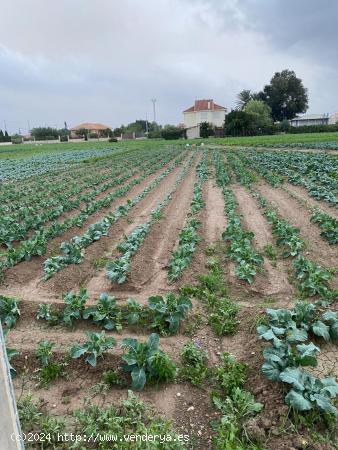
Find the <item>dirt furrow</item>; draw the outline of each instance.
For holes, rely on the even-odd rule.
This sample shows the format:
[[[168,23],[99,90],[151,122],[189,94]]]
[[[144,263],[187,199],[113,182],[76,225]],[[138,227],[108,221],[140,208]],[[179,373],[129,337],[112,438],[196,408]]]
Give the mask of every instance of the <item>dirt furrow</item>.
[[[232,188],[238,203],[238,209],[243,218],[242,222],[245,229],[254,233],[253,243],[255,248],[263,254],[264,248],[274,242],[270,227],[266,220],[259,210],[256,202],[243,186],[236,185]],[[251,287],[251,289],[264,295],[277,295],[282,296],[285,300],[289,299],[293,292],[293,289],[288,281],[288,270],[289,264],[285,261],[280,260],[276,261],[276,267],[273,266],[269,260],[265,256],[263,266],[264,272],[256,275],[255,280]]]
[[[4,295],[13,295],[25,299],[39,301],[40,297],[58,298],[60,293],[76,288],[82,284],[95,273],[93,265],[96,259],[101,258],[108,249],[112,247],[111,239],[114,242],[125,234],[128,227],[133,228],[133,221],[152,209],[162,197],[163,189],[166,193],[166,186],[172,184],[180,170],[180,166],[176,167],[162,182],[132,209],[126,218],[123,218],[111,227],[109,235],[90,245],[86,250],[85,260],[79,265],[74,265],[66,267],[45,283],[43,279],[43,261],[50,256],[59,252],[60,243],[70,239],[74,236],[82,234],[89,226],[101,219],[104,215],[125,203],[127,198],[132,198],[138,195],[161,173],[165,171],[167,165],[143,180],[140,184],[133,186],[125,196],[118,199],[108,208],[92,215],[82,228],[78,228],[78,234],[74,230],[70,230],[61,236],[50,241],[47,248],[47,254],[42,257],[33,257],[31,261],[23,262],[6,271],[6,277],[0,288],[0,292]],[[147,204],[151,204],[150,209]]]
[[[298,198],[299,198],[301,202],[306,202],[309,206],[318,208],[335,218],[338,219],[338,209],[334,206],[331,207],[325,202],[320,201],[310,197],[305,188],[287,183],[282,187],[286,192],[290,191],[293,194]]]
[[[140,303],[145,303],[148,297],[151,295],[163,293],[172,288],[167,281],[167,272],[165,270],[170,259],[171,253],[177,242],[178,234],[184,223],[189,207],[193,193],[195,176],[195,170],[199,157],[189,170],[185,178],[174,193],[170,202],[162,211],[163,218],[153,225],[150,232],[139,250],[131,260],[131,270],[127,282],[122,285],[113,285],[107,278],[104,270],[91,279],[88,284],[89,293],[96,296],[103,290],[111,293],[116,296],[134,296]],[[150,212],[154,205],[149,205],[132,225],[125,232],[126,235],[136,226],[147,220]],[[115,251],[113,256],[118,256],[119,253]],[[162,197],[158,197],[156,201],[160,201]],[[163,197],[166,195],[163,190]]]
[[[206,228],[205,237],[206,241],[210,244],[221,240],[223,231],[225,230],[227,222],[224,211],[224,202],[222,192],[220,188],[215,184],[215,180],[209,179],[206,183],[206,219],[205,230]]]
[[[257,190],[274,206],[277,207],[282,217],[292,225],[300,229],[301,236],[305,239],[307,246],[305,253],[306,256],[325,267],[335,267],[337,263],[337,249],[327,243],[320,235],[320,229],[310,222],[311,215],[307,209],[299,205],[297,201],[280,188],[273,188],[263,182],[257,186]]]

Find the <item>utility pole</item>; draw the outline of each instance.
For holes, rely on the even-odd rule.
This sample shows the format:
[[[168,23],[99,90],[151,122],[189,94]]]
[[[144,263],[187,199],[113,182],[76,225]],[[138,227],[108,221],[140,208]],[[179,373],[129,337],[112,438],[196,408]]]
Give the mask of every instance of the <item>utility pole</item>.
[[[6,122],[4,119],[3,123],[4,121],[4,128],[6,132],[7,130],[6,126]]]
[[[156,122],[156,100],[157,102],[156,98],[152,98],[151,101],[153,104],[153,121]]]

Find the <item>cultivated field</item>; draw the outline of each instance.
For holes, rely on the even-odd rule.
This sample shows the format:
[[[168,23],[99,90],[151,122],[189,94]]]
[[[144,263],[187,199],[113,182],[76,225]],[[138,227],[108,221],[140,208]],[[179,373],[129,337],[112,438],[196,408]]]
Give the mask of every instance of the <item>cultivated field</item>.
[[[181,142],[144,142],[8,148],[1,150],[0,157],[0,316],[7,333],[7,343],[23,431],[39,433],[43,442],[31,444],[33,448],[168,449],[232,450],[295,449],[329,450],[338,448],[336,397],[338,393],[338,305],[338,161],[337,142],[301,143],[281,149],[263,142],[264,147],[225,146],[215,139],[204,146],[187,147]],[[62,442],[57,434],[69,432],[82,436],[78,442]],[[149,441],[133,440],[132,435],[162,435]]]

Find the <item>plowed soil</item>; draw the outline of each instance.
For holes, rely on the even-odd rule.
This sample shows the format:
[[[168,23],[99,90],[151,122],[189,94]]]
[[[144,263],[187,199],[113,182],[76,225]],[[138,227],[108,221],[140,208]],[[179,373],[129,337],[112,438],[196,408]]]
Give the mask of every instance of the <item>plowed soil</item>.
[[[148,177],[130,190],[126,196],[115,201],[110,207],[91,216],[80,230],[71,230],[49,243],[47,255],[19,264],[6,272],[5,280],[0,287],[0,294],[18,297],[21,301],[21,317],[8,336],[8,345],[21,351],[12,361],[18,372],[14,385],[18,396],[32,392],[35,399],[43,398],[46,409],[58,417],[69,416],[74,409],[83,407],[85,397],[92,396],[92,403],[102,406],[116,403],[127,397],[127,388],[115,386],[106,391],[93,394],[93,388],[100,382],[104,370],[120,367],[122,353],[121,342],[124,337],[133,337],[145,342],[151,331],[148,327],[125,326],[121,332],[105,332],[116,339],[117,345],[93,368],[84,363],[82,358],[68,361],[66,368],[67,376],[59,379],[48,388],[36,387],[35,372],[39,366],[35,353],[38,342],[47,340],[55,343],[56,359],[61,361],[66,357],[71,346],[85,341],[87,331],[102,331],[89,321],[77,320],[72,329],[61,326],[50,327],[45,321],[35,319],[39,303],[53,303],[56,308],[63,308],[62,294],[85,287],[89,294],[88,304],[95,304],[100,293],[106,292],[114,296],[121,305],[130,297],[145,305],[150,295],[164,295],[169,292],[178,293],[180,288],[197,284],[199,275],[208,273],[209,250],[213,248],[221,262],[227,295],[240,305],[238,330],[234,335],[217,336],[208,324],[209,317],[202,303],[193,298],[193,308],[176,335],[160,337],[160,346],[180,366],[182,345],[192,339],[208,352],[208,367],[219,365],[221,352],[229,352],[239,361],[248,364],[248,379],[245,386],[265,408],[251,423],[252,431],[264,438],[266,450],[299,450],[299,432],[311,441],[310,433],[285,428],[288,414],[282,385],[268,380],[261,372],[263,343],[257,336],[256,326],[261,323],[266,307],[279,308],[293,306],[298,288],[290,275],[292,262],[281,257],[269,224],[249,191],[237,183],[230,186],[236,198],[244,229],[254,233],[253,247],[264,256],[264,264],[252,285],[237,279],[234,274],[234,265],[226,255],[226,246],[222,239],[222,233],[227,226],[222,190],[216,185],[214,171],[210,168],[209,179],[202,184],[204,207],[195,216],[201,222],[198,231],[200,239],[190,265],[176,283],[168,283],[168,265],[173,251],[177,246],[179,233],[186,223],[196,180],[196,168],[202,154],[197,150],[192,164],[167,205],[162,209],[162,216],[151,228],[140,248],[131,259],[131,271],[124,285],[112,284],[106,277],[105,263],[121,255],[115,246],[136,227],[150,219],[151,212],[173,188],[178,177],[191,155],[187,153],[182,165],[177,167],[154,189],[111,228],[109,234],[87,248],[84,261],[80,264],[66,267],[48,281],[43,280],[43,260],[56,252],[61,242],[83,232],[110,211],[141,193],[169,164]],[[158,412],[173,420],[176,431],[190,434],[197,450],[220,450],[212,445],[213,430],[212,421],[221,417],[211,402],[212,387],[207,382],[200,388],[179,379],[174,382],[157,386],[149,385],[137,395]],[[337,266],[337,249],[324,241],[317,226],[311,223],[309,211],[282,189],[275,189],[261,181],[254,187],[270,202],[276,206],[281,216],[299,229],[307,244],[306,255],[326,267]],[[322,376],[331,373],[338,376],[337,353],[333,345],[323,346],[316,372]],[[307,196],[302,189],[287,185],[289,189],[314,206],[317,202]],[[266,257],[266,247],[272,245],[278,250],[275,262]],[[308,450],[334,450],[333,446],[309,446]],[[200,316],[200,323],[192,328],[196,316]],[[319,201],[322,210],[328,209]]]

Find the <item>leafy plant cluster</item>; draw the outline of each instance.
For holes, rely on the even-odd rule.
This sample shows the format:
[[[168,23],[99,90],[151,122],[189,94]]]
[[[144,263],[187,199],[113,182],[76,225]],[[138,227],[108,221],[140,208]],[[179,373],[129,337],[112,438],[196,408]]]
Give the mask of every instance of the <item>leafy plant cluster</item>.
[[[237,316],[240,307],[230,299],[227,294],[224,283],[221,265],[217,257],[215,257],[208,261],[209,270],[207,274],[203,274],[198,277],[199,283],[196,287],[188,286],[182,288],[181,291],[184,295],[196,297],[205,305],[207,312],[208,323],[216,334],[220,336],[225,335],[233,335],[236,331],[239,323]]]
[[[278,216],[276,211],[269,207],[268,203],[264,197],[254,191],[253,196],[257,199],[261,207],[265,210],[264,213],[269,221],[272,225],[273,234],[278,236],[277,245],[284,246],[285,250],[283,254],[286,257],[290,256],[294,258],[293,266],[295,270],[296,279],[299,280],[299,289],[302,294],[310,296],[319,295],[324,302],[332,302],[338,295],[336,290],[332,290],[329,285],[329,281],[333,278],[329,271],[303,256],[302,251],[306,245],[303,240],[299,235],[299,230],[291,225],[286,221]]]
[[[216,171],[216,179],[218,184],[222,189],[225,205],[225,210],[228,220],[228,224],[226,230],[222,233],[222,238],[230,243],[227,248],[227,254],[236,264],[235,273],[238,278],[246,281],[250,284],[252,283],[259,267],[263,264],[263,257],[255,251],[252,244],[254,233],[242,230],[241,219],[236,210],[238,205],[233,192],[227,186],[230,180],[228,172],[218,154],[214,154],[214,160]],[[254,180],[244,168],[243,171],[237,172],[243,175],[241,179],[244,184],[250,186]],[[236,163],[237,159],[233,158]],[[242,168],[241,164],[239,167]]]
[[[70,356],[74,359],[78,358],[82,356],[86,355],[85,362],[89,364],[94,367],[96,367],[98,357],[103,357],[107,351],[109,349],[116,345],[116,341],[114,337],[106,336],[105,332],[103,331],[99,333],[91,332],[86,332],[87,340],[82,344],[77,343],[72,346],[70,352]]]
[[[214,376],[216,389],[212,395],[212,399],[215,407],[219,410],[222,416],[219,422],[214,422],[214,427],[216,434],[213,440],[214,447],[221,450],[235,449],[242,450],[249,450],[260,449],[249,438],[247,431],[247,422],[263,409],[263,404],[255,402],[254,396],[249,392],[243,389],[244,384],[246,380],[246,365],[235,360],[233,356],[228,353],[223,353],[221,356],[222,365],[214,370]]]
[[[179,237],[178,247],[174,250],[171,256],[171,259],[168,265],[168,278],[170,282],[175,281],[180,278],[184,270],[188,267],[191,262],[194,253],[196,249],[197,244],[200,240],[197,230],[201,224],[197,219],[191,218],[180,232]]]
[[[318,363],[316,355],[320,352],[320,348],[310,341],[311,336],[328,341],[338,339],[338,313],[333,311],[320,309],[319,305],[305,302],[297,302],[293,309],[267,309],[269,320],[267,325],[261,325],[256,329],[261,338],[272,343],[263,350],[264,362],[262,369],[263,373],[271,380],[285,383],[289,391],[285,398],[286,403],[297,411],[319,410],[323,413],[338,415],[338,411],[334,404],[334,400],[338,395],[338,385],[333,377],[328,377],[321,379],[311,374],[302,367],[316,367]]]
[[[37,317],[38,321],[40,319],[46,320],[50,325],[54,325],[62,323],[68,326],[73,326],[75,320],[79,320],[82,316],[88,296],[87,289],[81,288],[78,294],[71,291],[64,295],[63,298],[65,306],[62,310],[57,309],[53,304],[40,304],[38,310]]]
[[[202,349],[200,343],[197,341],[188,341],[183,347],[180,355],[182,360],[183,366],[180,370],[180,376],[185,380],[190,381],[193,385],[198,386],[205,380],[208,375],[208,366],[207,368],[208,355],[206,351]]]
[[[192,304],[189,298],[183,295],[175,295],[172,293],[168,293],[165,297],[161,296],[151,296],[148,300],[148,306],[149,310],[148,317],[151,321],[151,328],[155,328],[162,334],[173,334],[177,333],[181,322],[185,317],[188,311],[192,309]]]
[[[308,191],[309,195],[318,200],[323,200],[334,206],[338,204],[337,173],[338,169],[337,160],[334,155],[329,155],[322,153],[273,151],[257,151],[251,148],[240,149],[237,153],[250,167],[257,167],[260,173],[267,170],[279,176],[287,178],[290,183],[302,186]]]
[[[146,382],[157,383],[172,380],[176,374],[176,366],[167,354],[159,349],[159,337],[156,333],[152,333],[146,342],[140,342],[136,339],[132,338],[127,338],[123,339],[122,346],[125,350],[124,354],[122,358],[124,362],[123,367],[122,365],[123,370],[131,374],[132,384],[132,388],[138,390],[143,389],[146,383]]]
[[[0,320],[3,327],[8,329],[14,327],[16,323],[20,316],[19,301],[14,298],[0,295]]]
[[[228,152],[227,155],[227,161],[234,172],[238,181],[245,186],[250,187],[251,187],[252,183],[258,180],[256,176],[252,171],[247,169],[241,160],[232,152]]]
[[[320,234],[332,245],[338,243],[338,220],[318,209],[315,209],[311,217],[311,221],[318,224],[323,231]]]
[[[41,367],[37,369],[36,374],[38,381],[39,385],[46,387],[52,382],[58,378],[65,375],[64,371],[65,363],[61,363],[55,360],[53,353],[53,349],[55,344],[49,341],[39,341],[36,352],[36,356],[39,361]]]
[[[230,243],[227,249],[227,254],[236,264],[235,273],[239,279],[245,280],[250,284],[252,283],[257,272],[257,268],[263,264],[263,257],[253,249],[252,242],[255,235],[251,232],[245,231],[242,229],[240,216],[236,213],[237,203],[233,193],[230,189],[223,187],[223,194],[226,204],[225,209],[228,219],[228,224],[226,229],[222,235],[223,240]]]
[[[299,255],[295,260],[293,264],[295,269],[295,273],[297,278],[300,282],[299,287],[300,291],[306,295],[313,296],[317,294],[323,299],[333,300],[336,295],[337,298],[338,293],[330,290],[328,283],[332,278],[331,274],[328,270],[323,268],[314,262],[309,260],[303,256]]]
[[[82,319],[89,320],[94,324],[99,327],[109,331],[115,330],[120,331],[124,325],[145,325],[151,329],[155,329],[163,335],[173,334],[177,333],[181,322],[186,316],[187,312],[192,309],[192,304],[189,298],[183,294],[177,295],[169,292],[165,297],[159,296],[150,296],[146,307],[138,303],[132,299],[128,299],[126,305],[118,306],[115,297],[109,295],[105,293],[100,294],[97,304],[86,307],[86,303],[88,296],[86,289],[82,289],[79,293],[68,292],[64,297],[65,308],[61,309],[57,309],[51,304],[40,304],[38,309],[37,318],[47,321],[52,326],[60,324],[69,326],[73,326],[75,321]]]
[[[277,238],[277,245],[284,248],[283,257],[287,258],[290,256],[294,257],[298,255],[304,249],[305,245],[304,240],[300,236],[300,230],[297,228],[291,225],[286,221],[280,217],[278,215],[276,211],[268,207],[264,213],[269,223],[272,225],[272,232]]]
[[[14,298],[0,295],[0,321],[3,328],[3,332],[5,341],[6,341],[9,330],[15,326],[17,321],[20,316],[19,301]],[[6,351],[10,372],[13,377],[16,373],[15,368],[11,365],[11,361],[13,357],[19,354],[17,350],[6,346]]]
[[[241,151],[240,153],[236,152],[236,156],[245,166],[250,168],[254,167],[255,172],[260,176],[264,178],[268,183],[274,187],[280,187],[284,182],[284,177],[278,174],[272,170],[270,170],[270,167],[259,163],[255,166],[253,166],[251,160],[247,157],[245,153]],[[235,154],[232,150],[230,154]]]
[[[150,232],[151,221],[149,221],[136,227],[129,235],[124,237],[124,242],[118,245],[117,248],[123,255],[113,261],[109,262],[106,267],[107,269],[107,276],[109,280],[116,283],[121,284],[125,282],[127,277],[127,274],[130,270],[130,262],[131,258],[137,251],[143,242],[146,236]]]
[[[176,376],[176,366],[167,354],[159,349],[159,337],[156,333],[152,333],[146,342],[140,342],[134,338],[124,338],[121,345],[124,350],[122,358],[123,362],[122,369],[125,373],[130,374],[132,382],[132,388],[136,390],[142,390],[146,383],[158,383],[171,380]],[[107,336],[103,330],[101,333],[86,332],[87,340],[83,344],[75,343],[70,350],[70,356],[75,359],[85,356],[85,362],[96,368],[98,358],[102,358],[106,355],[107,351],[116,345],[116,341],[113,337]]]
[[[113,436],[123,436],[127,431],[129,435],[152,435],[165,436],[165,442],[161,446],[165,446],[166,450],[184,450],[191,447],[174,429],[171,422],[165,418],[158,415],[132,392],[128,390],[128,397],[115,405],[110,405],[106,407],[99,406],[89,401],[80,409],[73,411],[71,419],[72,427],[67,429],[75,435],[100,436],[90,447],[105,450],[113,448],[114,442],[104,437]],[[66,432],[66,423],[45,411],[41,402],[35,402],[30,394],[18,401],[18,411],[22,429],[26,434],[33,432],[46,437],[46,442],[39,445],[54,448],[60,448],[65,445],[58,438],[58,434]],[[144,442],[132,440],[123,440],[117,444],[120,450],[140,450],[144,448]],[[76,441],[72,442],[72,449],[83,449],[83,442]],[[156,448],[158,442],[149,444],[152,448]],[[86,447],[89,447],[87,442]]]

